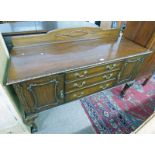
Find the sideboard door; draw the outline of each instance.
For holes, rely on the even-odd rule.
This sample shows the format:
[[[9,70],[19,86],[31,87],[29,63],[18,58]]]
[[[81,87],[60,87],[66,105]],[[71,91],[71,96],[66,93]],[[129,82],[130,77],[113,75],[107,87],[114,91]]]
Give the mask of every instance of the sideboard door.
[[[133,80],[134,80],[135,77],[141,66],[141,65],[143,62],[145,56],[138,56],[130,58],[129,58],[125,60],[125,63],[122,68],[118,76],[118,78],[117,83],[120,84]]]
[[[33,113],[39,112],[45,109],[56,106],[63,103],[64,101],[64,76],[62,73],[61,75],[57,75],[49,76],[47,77],[34,80],[27,81],[20,84],[16,84],[14,85],[16,92],[19,97],[20,101],[21,101],[25,108],[24,109],[26,114],[29,115]]]

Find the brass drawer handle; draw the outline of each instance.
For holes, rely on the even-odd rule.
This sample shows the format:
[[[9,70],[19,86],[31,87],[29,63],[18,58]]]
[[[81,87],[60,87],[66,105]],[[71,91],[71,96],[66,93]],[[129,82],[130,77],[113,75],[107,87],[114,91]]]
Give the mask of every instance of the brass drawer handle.
[[[84,71],[83,74],[77,73],[75,73],[75,76],[79,78],[81,78],[85,76],[88,72],[89,71]]]
[[[103,76],[103,78],[107,80],[111,78],[113,75],[113,73],[106,75]]]
[[[115,68],[116,66],[116,64],[111,64],[113,65],[108,65],[107,64],[106,69],[111,70]]]
[[[76,83],[75,82],[73,86],[76,87],[80,88],[84,86],[86,83],[84,80],[81,84]]]
[[[99,88],[104,89],[105,89],[110,85],[108,84],[104,85],[100,85]]]
[[[80,92],[80,94],[79,95],[75,94],[72,96],[80,98],[81,97],[84,95],[84,92]]]

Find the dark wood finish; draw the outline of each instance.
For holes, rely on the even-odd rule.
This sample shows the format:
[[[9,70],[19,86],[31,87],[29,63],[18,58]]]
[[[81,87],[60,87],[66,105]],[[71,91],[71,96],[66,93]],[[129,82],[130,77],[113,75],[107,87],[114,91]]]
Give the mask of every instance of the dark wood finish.
[[[155,22],[153,21],[128,21],[127,24],[127,26],[125,30],[124,37],[125,37],[131,40],[136,43],[140,44],[145,47],[153,51],[152,54],[151,54],[145,59],[143,64],[142,65],[141,69],[137,75],[137,78],[144,75],[148,74],[152,74],[153,71],[155,71],[155,38]]]
[[[67,102],[74,100],[76,100],[85,96],[95,93],[99,91],[101,91],[105,89],[109,88],[115,85],[116,80],[114,79],[115,80],[110,80],[107,82],[105,82],[98,84],[95,85],[84,89],[76,92],[71,93],[66,95],[65,100]]]
[[[147,83],[150,79],[152,76],[152,75],[155,71],[155,31],[154,33],[151,39],[150,38],[148,45],[147,43],[147,48],[151,49],[153,51],[146,59],[142,65],[142,68],[146,68],[142,70],[144,72],[140,72],[141,75],[148,74],[147,78],[146,78],[142,84],[143,86],[147,84]]]
[[[74,91],[85,88],[86,87],[94,84],[103,82],[111,79],[116,78],[120,70],[121,69],[117,69],[117,71],[109,72],[111,73],[106,73],[98,74],[92,77],[92,76],[89,77],[82,80],[80,80],[73,82],[66,83],[65,89],[66,89],[65,91],[66,93]]]
[[[71,22],[65,21],[34,21],[25,21],[21,22],[16,22],[10,23],[0,24],[0,31],[4,37],[5,43],[6,41],[7,48],[8,48],[10,52],[13,46],[12,42],[12,38],[10,37],[15,36],[27,35],[38,34],[45,34],[50,31],[52,30],[59,29],[69,28],[80,27],[97,27],[97,25],[89,22],[85,22],[69,21]]]
[[[137,73],[137,77],[140,77],[145,75],[152,74],[155,70],[155,52],[153,49],[153,51],[144,61],[144,63],[143,63],[140,71],[138,75]]]
[[[122,68],[121,73],[120,71],[118,82],[119,84],[124,83],[130,81],[134,79],[138,73],[138,71],[139,71],[143,61],[144,61],[145,55],[140,55],[142,56],[136,56],[132,58],[128,58],[125,63],[123,67]]]
[[[16,36],[12,37],[12,42],[14,46],[27,46],[46,43],[62,43],[70,41],[75,41],[84,40],[89,38],[89,40],[91,39],[104,38],[109,39],[109,35],[110,36],[110,40],[115,40],[118,36],[120,32],[120,29],[110,29],[109,31],[107,30],[103,30],[99,28],[89,27],[79,27],[79,28],[61,29],[51,31],[47,32],[49,33],[37,35],[21,36]]]
[[[120,98],[121,96],[122,98],[126,95],[125,94],[130,87],[134,84],[134,81],[133,81],[129,83],[126,83],[123,89],[120,94]]]
[[[155,35],[155,22],[153,21],[140,21],[142,22],[134,21],[129,21],[128,23],[127,21],[127,26],[125,30],[124,37],[129,39],[136,43],[137,43],[143,46],[148,48],[148,49],[152,50],[152,52],[144,61],[141,65],[141,70],[138,72],[137,77],[137,78],[144,75],[148,74],[147,78],[146,78],[142,84],[143,86],[146,85],[150,78],[151,78],[152,74],[155,70]],[[122,96],[124,96],[127,89],[128,89],[128,85],[126,85],[121,93]]]
[[[147,48],[153,51],[152,52],[148,57],[147,57],[142,65],[142,68],[138,75],[138,76],[142,76],[148,74],[152,74],[155,70],[155,31],[152,37],[149,41],[147,45]]]
[[[85,28],[65,29],[47,33],[46,35],[36,35],[28,37],[27,36],[15,37],[12,38],[14,46],[15,46],[11,52],[10,64],[8,68],[8,76],[7,85],[13,85],[21,103],[23,105],[26,119],[30,118],[31,126],[35,128],[34,122],[31,116],[45,109],[65,103],[97,92],[102,90],[107,89],[122,83],[128,82],[134,79],[139,71],[141,64],[142,66],[143,61],[151,52],[145,48],[119,36],[119,29],[104,30],[97,28]],[[124,95],[126,88],[125,89],[121,95]]]
[[[143,86],[147,84],[147,82],[151,79],[152,75],[153,74],[150,75],[146,78],[142,84]]]
[[[104,72],[108,72],[118,70],[120,70],[121,66],[123,63],[123,61],[116,61],[118,62],[108,64],[104,64],[91,67],[86,67],[83,69],[73,71],[69,72],[66,73],[66,81],[71,81],[78,80],[89,77],[90,76],[97,75],[95,74],[100,74]]]
[[[34,114],[30,116],[28,116],[22,115],[23,119],[23,121],[26,125],[30,126],[31,133],[33,133],[37,131],[38,131],[38,129],[35,123],[35,120],[38,116],[38,114]]]
[[[78,99],[79,98],[89,94],[89,92],[86,91],[89,90],[90,90],[90,94],[93,92],[97,92],[99,90],[97,89],[92,89],[94,88],[93,84],[97,85],[98,84],[105,81],[105,80],[109,80],[106,78],[113,79],[111,78],[115,79],[115,83],[118,84],[124,83],[133,80],[136,76],[144,59],[145,59],[146,55],[142,55],[138,56],[135,56],[131,58],[128,58],[123,61],[117,61],[110,64],[105,65],[101,65],[94,68],[94,70],[98,70],[97,68],[103,67],[103,68],[102,72],[101,70],[99,71],[103,74],[96,74],[99,72],[93,72],[96,76],[92,76],[92,74],[90,74],[89,75],[88,69],[83,70],[82,69],[82,73],[88,73],[88,74],[81,74],[81,70],[80,72],[74,72],[70,75],[76,75],[74,76],[69,76],[71,77],[75,77],[67,80],[74,80],[70,82],[67,82],[65,88],[66,88],[65,93],[66,91],[66,101],[70,101],[76,99],[76,95]],[[127,84],[121,93],[121,97],[123,97],[124,96],[126,91],[129,88],[126,86],[131,86],[131,84]],[[80,75],[83,80],[80,80],[79,81],[80,77],[77,77],[77,74],[78,73],[80,73],[79,75]],[[110,70],[106,70],[108,66],[108,69],[110,66]],[[115,74],[113,70],[117,70],[115,72]],[[106,73],[107,71],[111,73]],[[116,85],[114,84],[114,82],[112,86]],[[93,68],[90,69],[93,70]],[[108,88],[110,87],[105,87]]]
[[[108,39],[100,39],[90,40],[71,42],[61,43],[49,44],[45,44],[34,46],[16,47],[12,49],[11,56],[10,66],[8,70],[8,77],[7,84],[11,84],[30,79],[48,75],[51,73],[55,73],[62,72],[66,70],[73,70],[77,68],[95,64],[98,63],[106,63],[106,62],[131,56],[142,53],[147,51],[147,49],[140,46],[124,38],[121,38],[116,41]]]
[[[55,75],[42,78],[35,80],[31,80],[26,82],[15,84],[14,83],[14,87],[19,98],[24,107],[26,116],[39,112],[50,107],[53,107],[63,103],[64,101],[64,76],[63,74],[61,75]]]
[[[145,47],[146,47],[153,34],[155,31],[155,22],[153,21],[131,21],[127,22],[127,25],[124,33],[124,37],[126,37],[128,39],[132,40],[132,41],[141,45]]]

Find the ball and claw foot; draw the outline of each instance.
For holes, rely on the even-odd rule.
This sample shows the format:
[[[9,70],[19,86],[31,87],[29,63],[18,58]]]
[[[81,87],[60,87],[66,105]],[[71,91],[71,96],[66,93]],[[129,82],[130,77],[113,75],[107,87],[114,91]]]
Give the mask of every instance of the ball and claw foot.
[[[38,131],[38,129],[36,125],[37,124],[32,124],[31,129],[31,133],[34,133]]]

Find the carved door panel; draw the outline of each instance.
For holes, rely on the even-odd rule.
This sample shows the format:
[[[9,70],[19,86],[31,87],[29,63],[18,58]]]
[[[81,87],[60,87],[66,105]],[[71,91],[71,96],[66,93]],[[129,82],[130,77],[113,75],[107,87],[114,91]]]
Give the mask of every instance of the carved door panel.
[[[26,105],[25,111],[28,116],[29,114],[41,111],[50,107],[56,106],[63,103],[64,101],[64,76],[63,74],[61,75],[55,75],[47,77],[34,80],[31,80],[20,84],[20,93],[18,89],[18,91],[17,94],[22,93],[22,96],[19,98],[22,100],[21,102]]]
[[[144,56],[135,56],[137,57],[129,58],[125,61],[125,63],[122,68],[118,76],[118,79],[117,83],[119,84],[124,83],[130,81],[134,79],[141,66],[142,62],[143,64]]]

